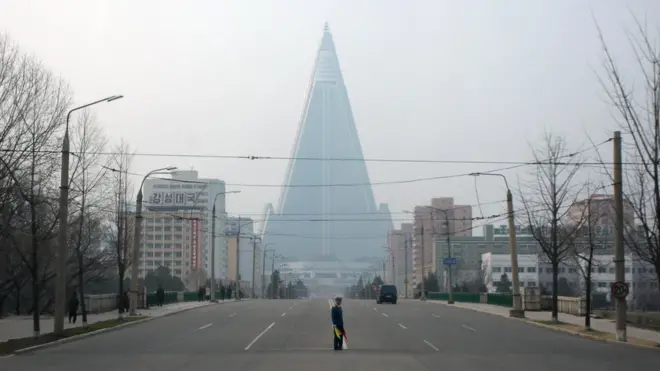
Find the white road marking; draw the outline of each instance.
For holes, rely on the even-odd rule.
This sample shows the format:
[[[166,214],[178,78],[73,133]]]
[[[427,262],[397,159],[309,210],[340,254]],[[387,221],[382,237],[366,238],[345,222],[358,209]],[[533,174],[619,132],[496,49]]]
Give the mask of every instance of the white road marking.
[[[387,317],[389,316],[385,313],[380,313],[384,316]]]
[[[407,329],[407,327],[399,323],[398,325],[402,328],[405,329]]]
[[[284,314],[283,312],[281,316],[284,317],[286,315],[286,311]]]
[[[433,314],[431,315],[437,318],[439,318],[441,317],[435,314]]]
[[[233,313],[228,316],[231,317],[232,317],[236,315],[236,313]]]
[[[473,332],[477,332],[475,331],[477,330],[469,326],[465,325],[461,325],[461,327],[462,327]]]
[[[273,322],[264,330],[258,335],[246,346],[244,350],[246,351],[250,349],[250,347],[256,343],[261,337],[275,325],[275,322]]]
[[[430,347],[436,351],[438,351],[440,350],[431,343],[426,340],[423,341]]]
[[[199,330],[202,330],[207,328],[213,325],[211,324],[213,323],[208,323],[210,324],[207,324],[203,326],[200,327]]]
[[[379,310],[377,308],[373,308],[374,312],[375,311]]]

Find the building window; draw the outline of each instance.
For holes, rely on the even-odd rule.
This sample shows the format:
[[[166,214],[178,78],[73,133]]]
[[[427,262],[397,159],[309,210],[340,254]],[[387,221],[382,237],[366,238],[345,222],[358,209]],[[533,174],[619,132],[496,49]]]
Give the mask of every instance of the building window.
[[[500,273],[501,271],[501,267],[492,267],[492,272],[495,273]]]
[[[535,273],[536,271],[536,267],[527,267],[527,272],[530,273]]]

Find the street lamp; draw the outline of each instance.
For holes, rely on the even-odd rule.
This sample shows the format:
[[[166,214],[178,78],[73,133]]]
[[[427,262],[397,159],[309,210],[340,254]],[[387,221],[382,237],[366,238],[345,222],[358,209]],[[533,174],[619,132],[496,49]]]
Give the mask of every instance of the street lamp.
[[[500,177],[504,180],[507,191],[506,197],[508,218],[509,238],[510,253],[511,255],[513,290],[512,296],[513,298],[513,308],[510,312],[510,317],[523,318],[524,316],[524,311],[520,294],[520,290],[518,268],[518,260],[517,253],[516,234],[514,218],[514,213],[512,195],[506,176],[498,173],[482,173],[476,172],[474,173],[470,173],[471,176],[496,176]]]
[[[177,167],[165,167],[152,170],[144,176],[139,187],[136,199],[136,212],[134,226],[134,243],[132,249],[132,259],[131,264],[132,268],[131,272],[130,309],[129,315],[134,316],[137,314],[137,310],[138,290],[139,286],[138,282],[139,262],[139,251],[141,242],[142,210],[143,197],[142,188],[146,179],[152,175],[159,173],[172,171],[177,169]]]
[[[267,250],[267,247],[271,245],[272,245],[276,244],[271,242],[270,243],[266,243],[263,248],[263,252],[262,257],[263,261],[262,262],[262,298],[265,298],[266,292],[266,285],[265,281],[266,281],[265,269],[266,259],[266,255],[267,251],[271,251],[273,252],[276,250]]]
[[[59,228],[56,272],[57,270],[56,287],[54,333],[59,336],[64,330],[64,318],[66,310],[67,263],[68,257],[68,227],[69,167],[70,146],[69,131],[69,124],[70,118],[73,112],[104,102],[111,102],[123,98],[123,95],[114,95],[109,97],[79,106],[67,111],[65,131],[62,147],[61,176],[59,207]]]
[[[215,270],[215,250],[216,252],[215,244],[216,236],[215,232],[216,226],[216,200],[219,195],[224,195],[234,193],[240,193],[240,191],[229,191],[223,192],[216,193],[213,199],[212,216],[212,221],[211,244],[211,272],[210,295],[210,302],[217,302],[215,295],[215,285],[216,281]]]
[[[253,252],[252,261],[252,276],[251,295],[252,299],[254,299],[256,295],[255,286],[256,276],[255,278],[256,268],[256,242],[257,240],[262,241],[261,237],[256,236],[254,237],[253,238],[253,246],[252,254]]]

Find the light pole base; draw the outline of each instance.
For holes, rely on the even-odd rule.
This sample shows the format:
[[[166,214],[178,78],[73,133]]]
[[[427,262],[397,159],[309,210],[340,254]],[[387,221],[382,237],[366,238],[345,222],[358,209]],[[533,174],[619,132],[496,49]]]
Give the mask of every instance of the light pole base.
[[[455,303],[454,300],[450,299],[447,301],[447,304],[454,304]]]
[[[520,309],[511,309],[509,312],[509,316],[515,318],[525,318],[524,310]]]

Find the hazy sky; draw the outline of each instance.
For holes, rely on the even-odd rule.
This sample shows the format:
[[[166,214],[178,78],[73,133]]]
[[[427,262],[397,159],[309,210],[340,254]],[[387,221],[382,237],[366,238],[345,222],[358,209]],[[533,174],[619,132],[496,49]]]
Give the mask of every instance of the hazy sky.
[[[0,31],[6,31],[21,47],[69,82],[75,92],[75,103],[84,103],[110,95],[124,94],[123,100],[94,107],[93,112],[114,144],[123,136],[137,152],[216,155],[290,156],[324,21],[328,21],[333,34],[366,158],[455,160],[520,161],[531,160],[530,144],[540,145],[545,129],[567,137],[575,148],[588,145],[585,132],[598,142],[607,138],[616,127],[594,71],[601,72],[602,55],[592,14],[596,17],[622,69],[636,71],[626,35],[632,28],[631,12],[643,19],[655,15],[655,31],[660,7],[658,0],[341,0],[196,0],[192,1],[120,0],[0,0]],[[267,202],[277,202],[286,166],[286,161],[147,157],[139,156],[132,170],[140,174],[166,165],[197,169],[203,177],[217,177],[242,194],[227,195],[228,212],[255,217]],[[427,203],[431,197],[453,196],[459,204],[477,204],[473,177],[373,186],[377,202],[389,202],[395,224],[411,216],[399,212]],[[396,181],[481,171],[502,166],[497,165],[369,163],[371,182]],[[483,179],[477,181],[481,203],[504,199],[504,188],[499,179]],[[504,204],[483,206],[484,215],[503,211]],[[506,173],[514,184],[519,173]]]

